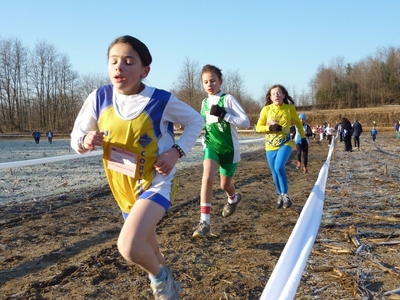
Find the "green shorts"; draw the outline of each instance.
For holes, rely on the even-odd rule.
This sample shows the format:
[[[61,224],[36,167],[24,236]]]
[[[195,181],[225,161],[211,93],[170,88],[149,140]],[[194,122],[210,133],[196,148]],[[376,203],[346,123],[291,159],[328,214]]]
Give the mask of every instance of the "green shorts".
[[[204,150],[203,156],[203,160],[210,159],[214,160],[215,161],[220,165],[219,170],[221,174],[227,177],[233,177],[235,173],[238,163],[227,163],[221,162],[221,158],[219,154],[213,149],[207,146]]]

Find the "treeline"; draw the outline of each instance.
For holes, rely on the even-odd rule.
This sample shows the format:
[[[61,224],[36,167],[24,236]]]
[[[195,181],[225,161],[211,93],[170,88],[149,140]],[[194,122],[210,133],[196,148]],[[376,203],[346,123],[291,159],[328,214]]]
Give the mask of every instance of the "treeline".
[[[107,75],[79,74],[72,66],[68,55],[60,52],[52,45],[44,41],[38,41],[31,50],[16,38],[4,39],[0,38],[0,132],[32,132],[37,129],[43,131],[50,129],[54,132],[70,132],[78,112],[89,93],[100,86],[109,83]],[[310,83],[310,92],[299,94],[287,87],[298,105],[321,109],[366,107],[387,104],[398,104],[400,97],[400,49],[388,48],[379,51],[375,57],[371,57],[354,64],[345,64],[343,59],[337,59],[328,67],[321,65]],[[182,65],[181,71],[171,89],[178,97],[199,111],[201,102],[205,95],[200,79],[201,66],[196,62],[186,58]],[[244,78],[237,71],[223,70],[224,79],[223,90],[234,95],[240,102],[248,114],[252,124],[256,123],[260,111],[264,103],[263,95],[258,99],[252,98],[246,89]],[[264,96],[269,87],[262,88]]]
[[[311,92],[313,101],[307,104],[315,105],[319,109],[336,109],[355,108],[374,107],[386,105],[400,104],[400,48],[390,47],[378,50],[374,56],[370,56],[353,64],[345,63],[343,58],[338,58],[333,60],[330,66],[321,65],[318,69],[315,76],[311,81]]]
[[[96,75],[81,75],[73,69],[68,55],[61,53],[52,45],[44,41],[37,42],[32,49],[24,46],[19,39],[0,39],[0,132],[32,132],[36,130],[44,131],[51,128],[53,132],[70,132],[75,119],[84,99],[96,88],[109,82],[108,77]]]

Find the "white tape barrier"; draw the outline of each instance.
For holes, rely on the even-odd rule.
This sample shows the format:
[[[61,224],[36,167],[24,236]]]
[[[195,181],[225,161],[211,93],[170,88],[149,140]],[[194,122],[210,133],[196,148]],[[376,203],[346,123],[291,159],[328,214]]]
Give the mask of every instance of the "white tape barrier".
[[[104,151],[100,150],[96,150],[83,155],[79,154],[75,154],[60,156],[49,157],[37,159],[20,161],[10,162],[0,164],[0,169],[7,169],[20,167],[24,167],[34,165],[50,163],[58,162],[68,160],[88,157],[93,156],[102,155]],[[239,142],[242,144],[259,142],[260,141],[264,141],[264,138],[260,138],[258,139],[252,139],[240,140]],[[197,139],[197,143],[201,143],[201,139]]]
[[[95,156],[103,154],[103,150],[97,150],[85,154],[83,155],[79,154],[75,154],[59,156],[50,157],[35,159],[30,160],[18,161],[3,163],[0,164],[0,169],[7,169],[11,168],[24,167],[34,165],[50,163],[58,162],[68,160],[88,157],[93,156]]]
[[[261,296],[260,300],[285,300],[294,299],[304,268],[317,235],[322,217],[326,184],[330,162],[334,147],[334,140],[332,140],[329,150],[327,158],[319,173],[316,183],[304,207],[284,249],[273,271]]]

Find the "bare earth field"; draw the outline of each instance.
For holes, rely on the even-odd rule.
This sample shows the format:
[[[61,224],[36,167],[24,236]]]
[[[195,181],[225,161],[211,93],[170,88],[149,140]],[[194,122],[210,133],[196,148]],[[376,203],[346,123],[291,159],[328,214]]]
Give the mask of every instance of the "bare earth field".
[[[225,299],[259,299],[315,183],[328,151],[327,141],[311,140],[309,159],[309,173],[303,174],[295,168],[296,160],[294,151],[287,165],[290,192],[294,205],[289,209],[275,209],[273,205],[277,196],[262,146],[243,154],[235,178],[235,183],[243,198],[237,212],[229,218],[222,218],[221,212],[226,200],[216,181],[211,220],[213,237],[202,240],[192,240],[191,235],[200,215],[199,200],[202,166],[197,164],[178,172],[178,195],[174,206],[160,223],[157,230],[162,250],[176,277],[183,285],[182,299],[210,300]],[[107,187],[103,185],[75,190],[66,194],[49,196],[42,200],[7,203],[0,206],[0,299],[153,299],[147,276],[142,270],[125,262],[117,251],[116,242],[123,219]],[[400,175],[399,152],[400,140],[395,140],[393,132],[378,135],[377,141],[373,144],[366,128],[361,140],[361,150],[345,153],[343,144],[337,141],[330,166],[325,199],[324,212],[319,232],[306,266],[295,299],[399,299],[400,275]]]

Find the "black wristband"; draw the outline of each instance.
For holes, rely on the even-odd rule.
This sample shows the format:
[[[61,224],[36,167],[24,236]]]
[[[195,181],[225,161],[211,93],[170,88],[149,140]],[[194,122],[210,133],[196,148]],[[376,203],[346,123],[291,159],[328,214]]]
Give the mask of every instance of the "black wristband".
[[[179,145],[175,144],[171,147],[177,149],[178,150],[180,154],[180,158],[184,156],[186,154],[184,152]]]

